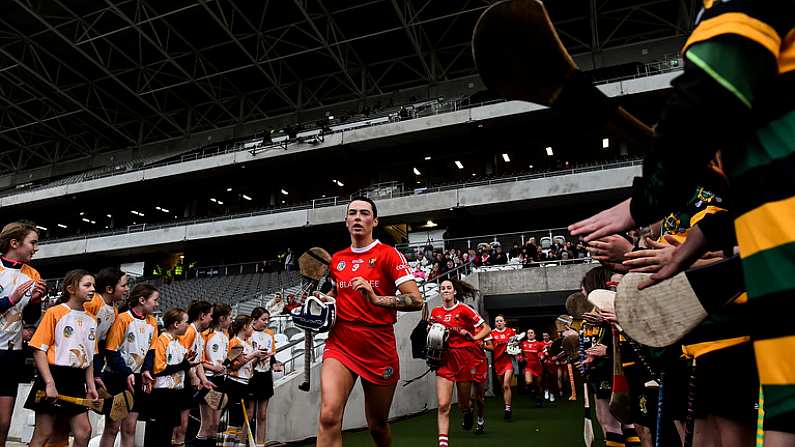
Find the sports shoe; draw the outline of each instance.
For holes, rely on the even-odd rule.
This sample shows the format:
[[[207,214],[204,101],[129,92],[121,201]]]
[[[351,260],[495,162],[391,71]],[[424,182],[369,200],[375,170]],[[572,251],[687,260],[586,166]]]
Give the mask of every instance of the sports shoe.
[[[463,420],[461,425],[463,430],[468,431],[472,429],[474,423],[474,419],[473,415],[471,411],[463,411]]]
[[[478,435],[483,434],[485,430],[485,422],[477,422],[476,427],[474,431],[475,434]]]
[[[550,398],[550,394],[548,390],[545,390],[544,393],[544,400],[549,400]]]
[[[550,393],[549,396],[549,401],[551,402],[555,402],[556,399],[554,393]]]
[[[512,417],[512,410],[508,409],[504,410],[504,420],[509,421],[511,421]]]

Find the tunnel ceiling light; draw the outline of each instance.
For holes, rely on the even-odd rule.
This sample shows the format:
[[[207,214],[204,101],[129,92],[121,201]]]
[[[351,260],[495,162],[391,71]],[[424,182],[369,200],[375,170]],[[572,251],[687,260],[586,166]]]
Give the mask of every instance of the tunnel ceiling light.
[[[418,176],[422,175],[421,174],[421,173],[415,166],[413,169],[413,173]]]
[[[604,149],[608,149],[609,147],[609,138],[603,138],[602,141],[602,148]]]
[[[503,152],[502,157],[505,162],[510,162],[510,159],[508,154]]]
[[[554,154],[553,150],[551,146],[547,146],[545,150],[546,150],[546,154],[549,156],[553,156]]]
[[[457,160],[454,162],[458,169],[464,169],[464,167],[462,163],[458,160]]]
[[[284,190],[286,189],[281,189],[281,194],[285,195],[285,196],[289,194],[288,191]]]

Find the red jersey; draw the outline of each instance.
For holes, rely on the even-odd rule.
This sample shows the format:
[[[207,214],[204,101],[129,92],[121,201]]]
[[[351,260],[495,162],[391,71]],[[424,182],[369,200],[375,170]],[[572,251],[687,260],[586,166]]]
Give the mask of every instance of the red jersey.
[[[493,340],[494,349],[493,353],[493,357],[495,361],[507,355],[506,350],[510,338],[516,335],[515,329],[506,327],[502,330],[497,329],[493,329],[490,334]]]
[[[395,324],[397,317],[396,310],[375,306],[359,292],[351,288],[351,281],[358,276],[368,281],[378,296],[394,296],[402,283],[415,279],[405,257],[394,248],[375,240],[370,246],[359,248],[349,247],[334,254],[330,264],[330,276],[336,287],[336,298],[337,318],[341,320],[378,326]]]
[[[522,353],[525,359],[528,364],[533,363],[539,363],[542,356],[545,345],[544,341],[531,341],[525,340],[521,342],[521,347]]]
[[[448,348],[458,348],[472,346],[478,346],[472,340],[458,333],[455,329],[464,329],[474,336],[477,332],[477,328],[481,327],[485,322],[476,311],[462,303],[458,302],[450,308],[438,307],[432,310],[430,318],[430,323],[441,323],[449,329]]]

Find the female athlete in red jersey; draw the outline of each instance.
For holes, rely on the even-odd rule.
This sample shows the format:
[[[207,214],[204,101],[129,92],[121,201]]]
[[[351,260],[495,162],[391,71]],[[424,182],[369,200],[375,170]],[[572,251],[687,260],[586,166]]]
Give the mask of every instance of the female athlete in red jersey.
[[[535,390],[536,395],[537,407],[543,407],[543,401],[542,378],[543,372],[541,360],[545,346],[543,341],[537,341],[535,333],[533,329],[528,329],[526,333],[526,339],[521,342],[521,348],[526,364],[524,370],[525,383],[527,384],[528,388],[532,386]]]
[[[481,341],[490,334],[490,328],[479,314],[467,305],[457,301],[456,297],[465,293],[464,288],[471,289],[467,285],[448,279],[442,281],[439,288],[442,300],[442,306],[432,310],[429,322],[442,324],[448,328],[449,336],[441,367],[436,372],[436,388],[438,403],[438,419],[439,447],[448,447],[449,419],[454,384],[458,391],[459,406],[463,416],[462,427],[466,430],[471,429],[474,422],[470,403],[471,383],[485,383],[488,376],[488,365],[482,352]],[[483,421],[479,420],[478,432],[482,432]]]
[[[403,256],[393,248],[373,239],[373,229],[378,223],[376,206],[370,198],[360,197],[352,200],[346,210],[345,223],[351,237],[351,246],[333,255],[329,271],[335,287],[331,295],[336,296],[337,320],[326,342],[321,373],[321,401],[317,447],[342,446],[342,417],[348,398],[357,378],[361,377],[364,394],[366,418],[371,435],[377,446],[391,446],[391,437],[388,416],[399,374],[399,363],[393,326],[397,318],[397,311],[418,311],[422,309],[423,301],[410,267]]]
[[[506,327],[505,319],[503,315],[497,315],[495,318],[495,329],[491,331],[491,335],[494,348],[493,357],[493,362],[496,375],[502,379],[502,386],[504,402],[504,419],[510,421],[512,414],[512,396],[511,385],[514,373],[512,356],[507,353],[507,347],[509,342],[512,337],[516,336],[516,331],[512,328]]]

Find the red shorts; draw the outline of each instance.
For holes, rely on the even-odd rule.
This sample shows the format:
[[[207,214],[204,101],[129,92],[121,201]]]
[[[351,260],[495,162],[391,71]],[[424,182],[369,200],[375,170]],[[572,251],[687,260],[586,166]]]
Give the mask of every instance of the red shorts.
[[[377,385],[391,385],[397,383],[399,379],[399,362],[393,325],[372,326],[337,320],[325,344],[324,358],[333,358],[339,361],[347,368],[364,380]]]
[[[505,355],[495,360],[494,365],[495,373],[499,376],[503,378],[506,372],[513,372],[513,363],[510,355]]]
[[[558,371],[559,366],[555,360],[548,359],[543,362],[543,369],[551,374],[557,374],[557,369]]]
[[[456,383],[467,382],[486,383],[488,376],[488,367],[486,358],[478,347],[472,346],[453,348],[447,350],[444,355],[442,366],[436,371],[436,375]]]
[[[535,362],[528,362],[525,366],[524,370],[526,375],[529,371],[534,377],[541,377],[543,371],[542,366],[540,360]]]

